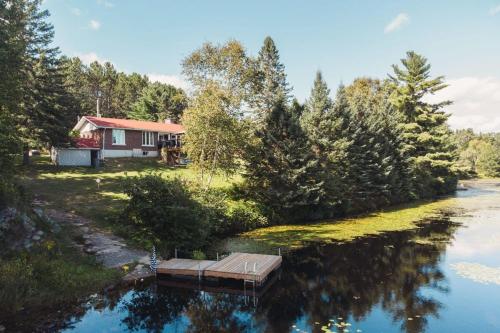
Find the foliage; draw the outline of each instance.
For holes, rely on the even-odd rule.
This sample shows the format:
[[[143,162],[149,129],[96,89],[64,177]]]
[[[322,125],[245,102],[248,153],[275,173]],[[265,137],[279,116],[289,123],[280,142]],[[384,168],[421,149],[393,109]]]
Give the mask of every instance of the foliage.
[[[424,57],[409,50],[406,58],[401,60],[403,68],[393,64],[394,76],[390,76],[393,86],[391,101],[402,118],[401,127],[405,145],[404,150],[409,158],[409,162],[412,169],[412,196],[419,198],[430,197],[441,194],[448,193],[456,188],[457,178],[452,166],[456,158],[450,131],[447,124],[448,115],[443,112],[443,107],[449,105],[451,101],[445,101],[435,104],[426,103],[424,99],[428,94],[432,94],[446,87],[443,81],[443,77],[430,78],[430,65]]]
[[[187,97],[183,90],[170,85],[166,85],[161,83],[155,82],[144,88],[141,95],[132,107],[132,111],[127,114],[129,118],[146,120],[151,121],[162,121],[169,119],[176,123],[179,122],[183,112],[187,105]]]
[[[454,140],[458,147],[459,157],[457,164],[458,168],[463,172],[465,177],[470,176],[475,176],[496,177],[500,176],[500,136],[497,134],[484,134],[476,135],[471,129],[454,132]]]
[[[291,90],[286,79],[286,75],[284,66],[280,61],[278,50],[272,38],[268,36],[265,39],[263,45],[255,62],[251,85],[251,89],[250,104],[254,110],[257,124],[263,124],[267,114],[271,113],[276,104],[280,101],[286,103],[289,99],[289,95]]]
[[[174,121],[178,121],[187,105],[187,98],[184,91],[171,85],[155,82],[151,83],[147,76],[136,73],[127,74],[123,72],[118,72],[110,62],[101,63],[96,61],[87,66],[77,57],[72,58],[61,57],[61,66],[64,76],[65,85],[69,95],[73,97],[77,104],[79,116],[96,114],[96,101],[99,96],[100,113],[105,117],[128,118],[156,121],[170,118]],[[75,124],[76,114],[71,120],[71,125]]]
[[[192,254],[193,259],[196,260],[205,260],[206,258],[206,256],[204,252],[199,250],[194,250]]]
[[[287,107],[282,99],[275,106],[272,112],[267,114],[263,128],[256,133],[260,141],[247,156],[246,175],[249,196],[264,206],[271,220],[282,223],[286,221],[296,221],[310,216],[319,204],[319,193],[321,189],[313,178],[317,169],[317,163],[307,144],[307,140],[301,127],[299,121],[302,106],[295,104],[291,107]]]
[[[264,246],[288,248],[300,248],[306,246],[312,242],[324,243],[333,241],[338,242],[350,242],[357,238],[365,237],[382,234],[387,232],[414,229],[424,220],[430,220],[442,210],[452,207],[456,204],[456,199],[450,198],[432,202],[420,202],[395,206],[378,212],[351,218],[345,218],[333,221],[329,220],[314,223],[272,226],[244,233],[238,238],[232,239],[225,250],[230,251],[238,250],[245,251],[245,247],[257,243]]]
[[[243,145],[244,135],[242,135],[242,128],[236,118],[230,115],[229,108],[230,102],[228,97],[223,90],[214,85],[210,85],[201,90],[184,114],[183,123],[186,128],[186,133],[184,137],[184,149],[191,160],[195,169],[199,171],[201,185],[208,188],[212,182],[214,176],[221,173],[227,175],[234,174],[238,167],[237,158]]]
[[[124,191],[130,198],[122,216],[124,221],[133,225],[151,239],[162,249],[172,249],[176,247],[187,249],[198,248],[204,246],[208,235],[207,218],[203,211],[203,207],[194,199],[185,182],[179,178],[165,179],[152,174],[141,177],[127,178],[124,183]]]
[[[247,56],[245,49],[239,41],[231,40],[222,45],[216,45],[209,43],[202,44],[202,47],[194,51],[182,61],[183,73],[193,85],[196,91],[200,92],[204,90],[209,86],[216,86],[225,93],[227,100],[228,113],[237,118],[241,118],[244,112],[243,106],[248,98],[249,88],[253,73],[252,66],[253,60]]]
[[[121,221],[133,227],[130,231],[137,238],[141,238],[143,243],[148,240],[159,247],[163,251],[178,248],[185,250],[194,250],[203,249],[212,240],[217,238],[251,230],[257,227],[267,225],[266,220],[260,212],[259,208],[252,202],[242,200],[232,201],[225,191],[216,189],[202,189],[178,178],[166,179],[154,174],[142,176],[126,178],[124,182],[124,191],[130,198],[122,216]]]

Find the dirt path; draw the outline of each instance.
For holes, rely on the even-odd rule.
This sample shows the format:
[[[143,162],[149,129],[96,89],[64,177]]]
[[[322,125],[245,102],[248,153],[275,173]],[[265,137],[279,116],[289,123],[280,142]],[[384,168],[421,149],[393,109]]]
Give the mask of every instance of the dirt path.
[[[118,268],[131,263],[138,263],[134,270],[124,277],[125,280],[132,280],[149,276],[151,274],[148,268],[150,259],[148,252],[142,250],[134,249],[126,245],[125,240],[108,232],[95,227],[92,221],[81,216],[74,214],[60,211],[53,209],[45,209],[46,215],[61,225],[70,225],[74,227],[77,233],[77,237],[83,240],[80,242],[75,242],[75,245],[80,248],[83,252],[96,257],[105,267],[112,268]]]

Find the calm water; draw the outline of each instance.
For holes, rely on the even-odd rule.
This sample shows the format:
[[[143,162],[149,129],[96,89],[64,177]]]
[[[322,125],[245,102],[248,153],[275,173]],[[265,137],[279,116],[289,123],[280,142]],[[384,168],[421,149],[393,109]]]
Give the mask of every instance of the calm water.
[[[254,295],[249,291],[247,295],[209,292],[198,289],[189,289],[161,286],[154,282],[143,283],[135,288],[92,297],[89,302],[80,306],[78,313],[65,318],[67,325],[65,332],[321,332],[328,329],[333,332],[500,332],[500,185],[483,183],[475,189],[458,193],[454,204],[431,223],[425,223],[416,231],[391,233],[383,236],[362,239],[348,244],[315,245],[285,255],[282,269],[276,280],[265,293]]]

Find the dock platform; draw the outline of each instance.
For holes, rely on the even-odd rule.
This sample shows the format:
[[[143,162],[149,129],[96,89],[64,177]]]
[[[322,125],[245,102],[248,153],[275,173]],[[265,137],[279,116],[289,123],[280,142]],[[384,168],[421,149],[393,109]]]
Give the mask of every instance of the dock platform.
[[[245,282],[249,281],[260,284],[265,280],[271,272],[279,268],[282,262],[282,256],[242,253],[233,253],[219,261],[204,260],[182,259],[177,258],[166,261],[161,261],[157,268],[157,274],[166,274],[174,276],[196,276],[200,278],[217,278],[241,280]]]
[[[208,267],[216,263],[216,261],[207,260],[203,260],[183,259],[175,258],[167,261],[161,261],[157,268],[157,273],[162,274],[176,275],[187,276],[199,276],[200,273],[203,274],[204,270]]]

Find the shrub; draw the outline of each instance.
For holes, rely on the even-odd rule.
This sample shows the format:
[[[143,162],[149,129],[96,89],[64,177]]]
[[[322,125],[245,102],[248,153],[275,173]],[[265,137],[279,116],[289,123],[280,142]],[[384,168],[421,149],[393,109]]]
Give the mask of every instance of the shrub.
[[[262,211],[256,203],[252,201],[238,200],[240,201],[235,201],[230,204],[227,213],[229,224],[232,227],[227,231],[232,234],[239,233],[255,229],[261,227],[267,226],[268,222],[267,218],[262,214]]]
[[[207,190],[201,190],[197,192],[196,197],[199,202],[203,205],[205,213],[209,222],[211,236],[220,237],[232,235],[250,230],[267,225],[267,218],[261,212],[260,208],[255,202],[245,200],[241,198],[237,199],[233,198],[224,191],[219,189],[211,189]]]
[[[133,225],[147,237],[151,237],[161,250],[170,250],[174,248],[192,249],[204,247],[209,232],[207,225],[208,220],[202,205],[195,200],[186,182],[178,178],[164,179],[157,175],[151,174],[144,176],[125,179],[124,191],[130,198],[123,214],[124,221]]]

